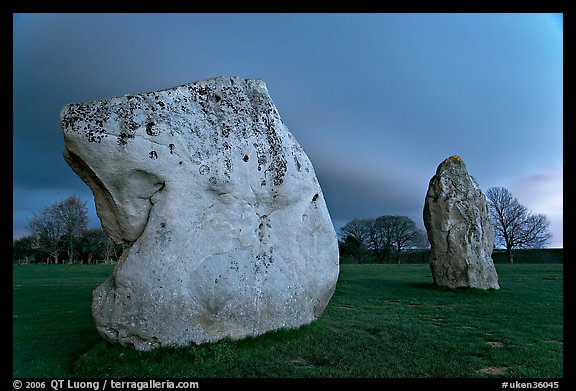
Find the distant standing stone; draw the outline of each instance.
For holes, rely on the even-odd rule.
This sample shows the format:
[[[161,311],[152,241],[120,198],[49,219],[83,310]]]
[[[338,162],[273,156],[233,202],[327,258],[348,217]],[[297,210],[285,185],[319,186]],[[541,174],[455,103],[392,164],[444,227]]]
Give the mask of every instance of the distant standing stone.
[[[69,165],[92,189],[103,229],[115,242],[124,244],[125,248],[112,276],[94,291],[92,311],[99,333],[110,342],[133,346],[139,350],[216,341],[226,337],[238,339],[282,328],[295,328],[313,321],[322,314],[334,291],[339,272],[339,260],[337,239],[322,192],[310,160],[282,121],[263,81],[231,77],[220,77],[159,91],[118,97],[93,102],[68,105],[60,112],[65,142],[64,156]]]
[[[457,156],[450,156],[439,165],[434,176],[430,180],[424,206],[423,217],[431,248],[431,258],[430,265],[435,285],[452,288],[469,287],[484,289],[499,289],[497,273],[491,256],[493,249],[493,230],[489,220],[486,200],[476,180],[469,175],[462,159]]]

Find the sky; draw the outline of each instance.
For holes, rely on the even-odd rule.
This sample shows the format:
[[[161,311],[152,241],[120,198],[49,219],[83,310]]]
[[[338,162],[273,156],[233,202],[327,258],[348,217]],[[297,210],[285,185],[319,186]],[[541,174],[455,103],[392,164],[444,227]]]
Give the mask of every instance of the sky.
[[[485,194],[490,187],[503,186],[533,213],[545,214],[550,221],[551,247],[563,247],[563,19],[561,14],[517,13],[331,14],[74,14],[13,14],[13,240],[28,234],[27,221],[43,209],[74,194],[87,203],[90,227],[100,227],[91,191],[69,167],[62,157],[64,142],[58,114],[64,105],[162,89],[219,76],[236,76],[264,81],[284,123],[310,158],[319,180],[336,233],[349,220],[391,215],[408,216],[423,230],[422,212],[428,185],[439,164],[450,155],[459,155]]]

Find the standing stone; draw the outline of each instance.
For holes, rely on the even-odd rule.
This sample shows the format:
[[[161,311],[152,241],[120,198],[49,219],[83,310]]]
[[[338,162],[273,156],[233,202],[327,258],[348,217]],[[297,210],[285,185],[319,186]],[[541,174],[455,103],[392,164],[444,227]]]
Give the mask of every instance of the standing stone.
[[[425,201],[423,216],[431,248],[431,258],[430,265],[435,285],[452,288],[469,287],[484,289],[499,289],[497,273],[491,256],[493,249],[493,230],[489,221],[486,201],[476,180],[468,174],[464,163],[459,156],[451,156],[442,162],[438,167],[435,175],[431,178]]]
[[[99,333],[110,342],[133,346],[139,350],[216,341],[226,337],[238,339],[282,328],[295,328],[313,321],[321,315],[333,294],[339,273],[339,259],[337,239],[320,186],[308,157],[283,123],[263,81],[229,77],[220,77],[159,91],[68,105],[60,112],[65,142],[63,154],[68,164],[91,188],[103,229],[115,242],[124,244],[125,248],[112,276],[94,291],[92,311]]]

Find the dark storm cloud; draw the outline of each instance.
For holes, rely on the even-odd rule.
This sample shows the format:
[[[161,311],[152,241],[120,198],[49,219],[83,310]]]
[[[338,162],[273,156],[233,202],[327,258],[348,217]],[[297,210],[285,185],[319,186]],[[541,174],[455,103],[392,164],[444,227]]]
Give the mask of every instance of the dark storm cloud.
[[[14,16],[13,93],[14,234],[22,231],[22,215],[31,216],[32,212],[55,201],[55,194],[81,194],[89,199],[89,190],[62,159],[63,138],[58,116],[64,104],[161,89],[216,76],[233,75],[264,80],[285,123],[310,157],[318,176],[336,227],[353,218],[375,217],[384,214],[408,215],[421,227],[421,208],[429,180],[439,163],[449,155],[459,154],[484,190],[493,185],[506,186],[537,172],[555,172],[562,167],[562,67],[562,18],[542,14],[24,14]]]

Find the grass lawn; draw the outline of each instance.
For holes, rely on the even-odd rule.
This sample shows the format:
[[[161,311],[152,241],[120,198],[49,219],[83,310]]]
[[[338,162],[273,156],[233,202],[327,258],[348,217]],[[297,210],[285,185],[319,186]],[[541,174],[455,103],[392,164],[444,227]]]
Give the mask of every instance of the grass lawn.
[[[453,377],[464,378],[563,378],[563,266],[559,264],[497,264],[501,289],[486,291],[474,289],[448,290],[434,287],[428,264],[384,265],[342,265],[336,292],[320,320],[296,330],[282,330],[239,341],[224,340],[216,343],[177,349],[158,349],[151,352],[138,352],[128,348],[110,345],[98,336],[91,317],[91,291],[114,270],[108,265],[14,265],[13,270],[13,377],[115,377],[167,378],[248,377],[348,377],[421,378]]]

